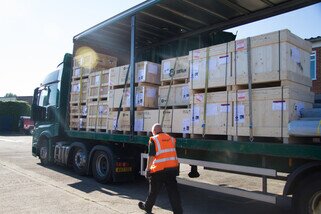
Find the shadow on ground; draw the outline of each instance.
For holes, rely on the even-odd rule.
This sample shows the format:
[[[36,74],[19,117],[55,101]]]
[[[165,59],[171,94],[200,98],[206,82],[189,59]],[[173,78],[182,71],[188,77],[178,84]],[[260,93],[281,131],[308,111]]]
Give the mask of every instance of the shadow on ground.
[[[179,191],[181,196],[184,213],[189,213],[194,214],[203,213],[229,214],[234,213],[259,214],[268,214],[272,213],[277,214],[288,214],[292,212],[283,207],[252,200],[209,191],[184,185],[179,185]],[[147,180],[141,177],[137,177],[136,181],[121,183],[101,184],[96,182],[91,176],[78,176],[70,169],[58,166],[49,166],[48,169],[79,179],[81,181],[68,185],[71,187],[86,193],[97,191],[110,196],[114,196],[142,201],[144,201],[148,192],[148,184]],[[164,187],[157,199],[156,205],[162,209],[171,210],[171,207]]]

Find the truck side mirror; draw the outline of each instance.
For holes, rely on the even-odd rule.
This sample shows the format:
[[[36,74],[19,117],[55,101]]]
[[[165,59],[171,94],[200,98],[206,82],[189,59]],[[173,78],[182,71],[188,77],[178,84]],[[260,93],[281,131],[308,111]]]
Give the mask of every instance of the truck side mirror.
[[[38,101],[39,87],[38,87],[34,90],[33,99],[33,100],[32,104],[35,105],[33,104],[37,105]]]

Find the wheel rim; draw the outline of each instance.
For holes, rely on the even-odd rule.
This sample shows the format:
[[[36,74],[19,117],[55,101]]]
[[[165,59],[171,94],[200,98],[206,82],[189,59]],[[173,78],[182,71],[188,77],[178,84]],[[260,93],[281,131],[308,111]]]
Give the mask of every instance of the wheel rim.
[[[74,162],[77,168],[81,168],[85,167],[87,158],[86,154],[83,150],[79,149],[75,154],[74,158]]]
[[[41,147],[40,150],[40,158],[43,159],[47,159],[47,156],[48,152],[47,147]]]
[[[108,161],[105,155],[102,154],[97,157],[96,165],[97,173],[100,177],[104,177],[108,175],[107,174],[109,170]]]
[[[309,206],[310,208],[310,212],[308,213],[315,214],[320,213],[321,209],[321,190],[317,192],[311,197],[309,205],[311,206]]]

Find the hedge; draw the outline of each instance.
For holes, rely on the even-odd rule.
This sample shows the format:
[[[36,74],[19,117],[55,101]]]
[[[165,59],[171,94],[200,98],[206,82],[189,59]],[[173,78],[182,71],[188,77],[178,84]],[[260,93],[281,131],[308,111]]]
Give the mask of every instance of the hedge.
[[[10,101],[4,102],[0,101],[0,131],[18,131],[19,129],[18,125],[20,116],[30,116],[31,114],[31,109],[30,105],[26,102],[22,101]]]

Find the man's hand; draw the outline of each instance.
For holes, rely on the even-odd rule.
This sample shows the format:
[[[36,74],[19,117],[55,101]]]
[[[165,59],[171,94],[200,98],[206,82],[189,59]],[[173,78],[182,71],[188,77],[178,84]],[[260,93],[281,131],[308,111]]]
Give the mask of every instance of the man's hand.
[[[146,170],[145,173],[145,178],[148,179],[149,179],[150,175],[150,171],[148,170]]]

